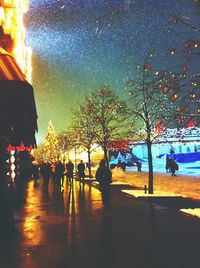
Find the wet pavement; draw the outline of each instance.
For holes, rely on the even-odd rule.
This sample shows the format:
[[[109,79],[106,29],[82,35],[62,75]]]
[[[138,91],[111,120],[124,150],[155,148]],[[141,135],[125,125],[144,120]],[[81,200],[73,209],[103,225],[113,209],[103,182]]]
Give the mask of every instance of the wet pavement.
[[[97,185],[93,185],[92,181],[87,181],[84,185],[76,181],[72,187],[66,182],[63,191],[55,190],[51,181],[48,189],[44,189],[42,179],[35,185],[30,179],[25,190],[25,203],[18,208],[15,215],[16,229],[10,242],[5,244],[1,251],[0,268],[23,268],[27,267],[34,268],[95,267],[99,268],[116,267],[134,267],[141,268],[145,267],[160,268],[200,268],[199,254],[200,232],[200,219],[186,215],[168,207],[154,204],[150,201],[143,201],[129,196],[121,192],[122,189],[128,189],[132,186],[116,184],[112,185],[111,194],[112,206],[108,211],[102,208],[101,196]]]

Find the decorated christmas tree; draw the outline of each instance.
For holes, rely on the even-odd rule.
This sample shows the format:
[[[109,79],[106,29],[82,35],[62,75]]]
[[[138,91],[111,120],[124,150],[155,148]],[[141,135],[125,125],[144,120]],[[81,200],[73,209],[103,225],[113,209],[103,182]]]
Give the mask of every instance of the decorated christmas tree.
[[[47,133],[45,138],[44,147],[44,160],[46,160],[52,163],[58,160],[59,158],[59,150],[58,141],[56,137],[55,131],[51,119],[48,124],[48,128]]]

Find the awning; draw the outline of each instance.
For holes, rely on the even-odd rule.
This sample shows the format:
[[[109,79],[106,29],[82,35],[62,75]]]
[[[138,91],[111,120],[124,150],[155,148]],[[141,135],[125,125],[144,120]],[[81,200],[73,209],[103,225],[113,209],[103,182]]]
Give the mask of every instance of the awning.
[[[0,81],[12,80],[21,81],[26,81],[26,78],[22,71],[16,62],[13,56],[12,56],[4,50],[1,47],[0,49]]]
[[[0,136],[5,138],[9,143],[11,145],[16,146],[20,146],[22,143],[26,146],[36,146],[35,133],[37,130],[37,115],[34,96],[33,87],[27,82],[25,77],[13,57],[2,49],[0,49]]]

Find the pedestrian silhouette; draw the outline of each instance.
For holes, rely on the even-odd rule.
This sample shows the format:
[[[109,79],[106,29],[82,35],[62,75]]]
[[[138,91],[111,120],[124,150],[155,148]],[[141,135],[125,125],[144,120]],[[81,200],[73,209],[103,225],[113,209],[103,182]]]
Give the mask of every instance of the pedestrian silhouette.
[[[96,179],[99,183],[100,190],[102,195],[102,201],[104,208],[108,208],[110,205],[110,199],[109,195],[110,189],[110,185],[112,182],[112,174],[110,170],[106,165],[106,163],[104,159],[103,158],[100,162],[100,163],[95,175]]]
[[[141,167],[142,169],[142,165],[141,161],[138,160],[136,163],[137,167],[137,171],[140,172],[142,172]]]
[[[122,171],[124,171],[125,173],[126,168],[126,164],[127,163],[123,162],[122,161],[121,166]]]
[[[121,160],[118,160],[117,167],[117,168],[121,168]]]
[[[83,160],[81,160],[77,167],[78,172],[78,176],[81,183],[81,180],[84,184],[85,172],[85,164],[84,166]]]
[[[31,169],[32,171],[32,177],[34,180],[34,185],[37,185],[37,182],[39,178],[39,169],[38,164],[35,160],[34,162],[33,160]]]
[[[57,181],[56,180],[56,175],[55,170],[56,166],[56,162],[53,162],[51,166],[52,177],[54,185],[54,188],[56,188]]]
[[[175,171],[179,169],[177,168],[179,168],[177,163],[176,163],[174,159],[169,159],[169,167],[171,174],[171,176],[176,176],[175,172],[177,172]]]
[[[117,168],[119,168],[123,171],[125,172],[126,168],[126,164],[123,160],[123,163],[120,159],[119,161],[118,159]]]
[[[56,182],[58,189],[61,185],[63,188],[64,182],[64,170],[65,170],[64,166],[61,161],[57,161],[55,167],[55,172]]]
[[[166,157],[166,168],[165,166],[166,169],[166,173],[170,172],[170,159],[168,155]]]
[[[41,166],[41,173],[43,177],[44,183],[44,187],[47,188],[48,188],[50,178],[52,174],[51,164],[47,161],[45,161]]]
[[[74,165],[71,161],[70,159],[66,166],[67,172],[67,176],[70,182],[71,185],[73,182],[73,175]]]

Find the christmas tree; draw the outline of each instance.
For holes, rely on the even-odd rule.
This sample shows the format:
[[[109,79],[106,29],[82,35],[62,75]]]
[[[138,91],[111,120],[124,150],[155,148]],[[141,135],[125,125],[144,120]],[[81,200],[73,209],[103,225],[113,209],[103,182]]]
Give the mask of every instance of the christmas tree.
[[[46,160],[52,163],[58,160],[59,158],[59,150],[58,141],[56,137],[55,131],[51,119],[48,124],[48,128],[47,133],[45,138],[44,147],[44,156],[45,160]]]

